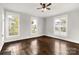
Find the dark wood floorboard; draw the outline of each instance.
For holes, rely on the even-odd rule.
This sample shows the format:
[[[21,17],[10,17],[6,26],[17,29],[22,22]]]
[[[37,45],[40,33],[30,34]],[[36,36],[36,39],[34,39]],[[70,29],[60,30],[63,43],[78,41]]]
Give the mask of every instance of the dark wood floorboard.
[[[22,40],[13,42],[5,43],[3,47],[1,52],[11,52],[11,54],[12,54],[15,55],[13,54],[18,55],[79,55],[79,44],[74,43],[65,41],[58,39],[45,36],[41,36],[41,37],[26,39]]]

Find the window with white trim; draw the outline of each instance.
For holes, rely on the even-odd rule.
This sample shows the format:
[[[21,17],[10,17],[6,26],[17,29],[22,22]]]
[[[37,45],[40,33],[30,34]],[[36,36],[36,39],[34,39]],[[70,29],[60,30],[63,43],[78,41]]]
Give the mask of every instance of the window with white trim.
[[[31,33],[34,34],[38,33],[38,28],[37,19],[36,18],[32,18],[31,21]]]
[[[7,37],[9,37],[18,36],[20,32],[20,20],[19,16],[20,18],[19,14],[11,12],[6,12],[6,29]]]
[[[54,20],[54,34],[60,36],[67,36],[67,30],[68,26],[67,28],[68,21],[67,23],[68,17],[67,15],[63,15],[61,16],[55,17]]]

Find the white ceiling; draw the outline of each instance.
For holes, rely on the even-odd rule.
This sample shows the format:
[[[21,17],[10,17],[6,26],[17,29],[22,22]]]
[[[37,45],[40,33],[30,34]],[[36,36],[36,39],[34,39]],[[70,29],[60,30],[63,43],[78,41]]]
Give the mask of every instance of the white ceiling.
[[[40,11],[42,10],[37,10],[37,8],[41,7],[39,3],[0,3],[0,5],[7,9],[9,9],[15,11],[26,13],[32,15],[40,17],[47,17],[59,14],[60,13],[62,13],[70,11],[75,9],[79,7],[79,4],[77,3],[56,3],[54,4],[53,2],[51,6],[48,6],[52,9],[50,11],[42,12]]]

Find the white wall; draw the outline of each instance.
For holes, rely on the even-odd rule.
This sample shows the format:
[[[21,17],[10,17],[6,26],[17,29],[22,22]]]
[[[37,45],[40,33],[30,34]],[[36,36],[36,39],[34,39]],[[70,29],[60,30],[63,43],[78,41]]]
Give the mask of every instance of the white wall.
[[[79,38],[78,40],[79,36],[78,37],[79,33],[78,30],[79,32],[79,25],[78,27],[79,23],[78,24],[79,20],[79,11],[77,10],[75,10],[73,11],[61,14],[54,16],[53,16],[46,18],[42,18],[36,17],[38,21],[38,27],[39,31],[38,35],[32,36],[31,33],[31,25],[30,21],[31,23],[31,18],[32,16],[27,14],[21,13],[19,13],[21,17],[20,18],[20,36],[16,37],[8,38],[6,36],[6,31],[5,34],[5,42],[16,41],[16,40],[25,39],[33,37],[35,37],[43,35],[51,36],[57,38],[58,38],[69,41],[76,42],[74,43],[79,43]],[[57,16],[61,16],[59,15],[68,15],[68,33],[67,37],[58,36],[54,35],[53,28],[53,26],[54,22],[53,24],[54,19],[53,18]],[[6,29],[5,28],[5,30],[6,30]]]
[[[55,36],[53,33],[53,26],[54,22],[53,24],[54,19],[52,18],[57,17],[55,16],[50,17],[43,19],[45,18],[42,18],[36,17],[38,21],[38,27],[39,31],[38,35],[35,35],[35,37],[43,35],[46,35],[58,38],[65,40],[71,41],[74,42],[79,43],[79,38],[78,40],[79,36],[78,37],[79,33],[78,30],[79,32],[79,25],[78,27],[79,23],[78,24],[79,20],[79,11],[78,10],[74,10],[74,11],[69,12],[57,15],[58,16],[61,15],[66,15],[64,14],[68,15],[68,36],[67,37]],[[5,30],[5,34],[4,32],[5,36],[4,34],[5,40],[3,41],[8,42],[24,39],[31,38],[32,37],[31,32],[31,17],[33,16],[30,15],[18,12],[15,12],[20,14],[20,36],[16,37],[8,38],[6,36],[6,27]],[[8,11],[10,10],[6,10],[4,11]],[[6,21],[5,24],[6,26]],[[14,12],[13,10],[12,12]],[[0,25],[1,27],[1,23]],[[0,14],[1,14],[1,13],[0,12]],[[5,20],[6,20],[6,19],[5,18]],[[1,20],[0,19],[0,21],[1,21]],[[0,32],[1,32],[1,31],[0,30]],[[1,41],[1,40],[0,39],[0,41]]]
[[[4,38],[2,36],[2,31],[3,33],[2,28],[2,22],[3,24],[2,20],[3,20],[2,16],[3,10],[1,6],[0,9],[0,52],[4,43]]]
[[[46,33],[45,34],[52,37],[59,38],[64,40],[71,41],[77,43],[79,43],[79,10],[75,10],[73,11],[61,14],[54,16],[46,18]],[[61,15],[68,15],[68,33],[67,37],[58,36],[54,35],[53,29],[54,30],[53,28],[54,22],[54,17],[59,16]]]
[[[11,37],[7,38],[6,35],[6,27],[5,30],[5,42],[9,42],[23,39],[31,38],[32,36],[31,33],[31,18],[32,16],[27,14],[21,13],[18,12],[20,15],[20,36],[17,37],[13,37],[9,38]],[[39,33],[37,35],[33,36],[34,37],[40,36],[43,35],[43,18],[36,17],[38,24]],[[5,10],[5,12],[8,11],[10,10]],[[13,10],[12,12],[14,12]],[[4,22],[6,23],[6,21]],[[5,18],[5,20],[6,20],[6,19]],[[6,25],[7,24],[5,24],[5,25]],[[17,12],[16,12],[16,13],[17,13]]]

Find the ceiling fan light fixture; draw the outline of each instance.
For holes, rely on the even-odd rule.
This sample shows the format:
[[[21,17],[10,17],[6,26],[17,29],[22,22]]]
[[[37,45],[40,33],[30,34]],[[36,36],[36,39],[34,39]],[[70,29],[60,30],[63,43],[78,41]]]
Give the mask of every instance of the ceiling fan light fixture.
[[[40,9],[43,11],[41,12],[44,12],[48,10],[45,8]]]

